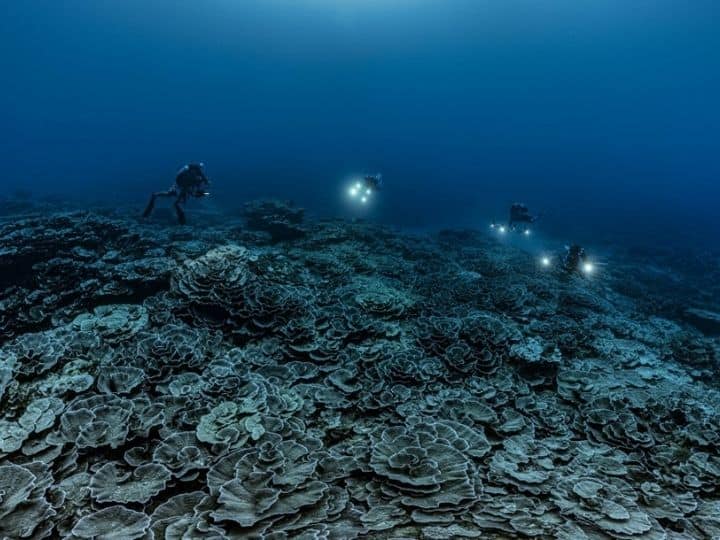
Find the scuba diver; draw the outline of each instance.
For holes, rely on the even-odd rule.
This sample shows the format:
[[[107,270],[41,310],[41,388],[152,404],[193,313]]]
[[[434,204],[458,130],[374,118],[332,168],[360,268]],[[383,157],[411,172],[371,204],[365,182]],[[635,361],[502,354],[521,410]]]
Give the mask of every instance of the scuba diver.
[[[382,184],[382,175],[378,173],[374,175],[368,175],[364,177],[364,183],[366,190],[370,190],[372,192],[376,191],[380,191]]]
[[[210,195],[205,189],[210,185],[210,181],[205,174],[203,169],[204,163],[193,163],[186,165],[179,170],[175,180],[175,184],[171,188],[166,191],[156,192],[152,194],[147,206],[142,214],[143,218],[147,218],[153,211],[157,197],[176,197],[174,204],[178,222],[183,225],[186,223],[185,213],[182,207],[189,197],[200,198]]]
[[[542,215],[531,215],[527,206],[521,203],[514,203],[510,208],[510,214],[507,226],[503,225],[502,223],[492,222],[490,226],[503,234],[508,231],[517,231],[520,224],[526,224],[522,229],[523,234],[527,236],[531,234],[530,224],[535,223]]]
[[[358,180],[350,187],[349,192],[350,196],[357,199],[364,204],[368,202],[370,195],[380,190],[383,184],[381,174],[377,174],[364,176],[362,180]]]
[[[562,265],[564,270],[568,273],[573,273],[582,271],[586,273],[590,272],[592,270],[592,266],[587,261],[587,256],[584,248],[576,244],[570,246],[566,246],[566,251]]]
[[[513,230],[516,228],[517,224],[531,224],[535,222],[539,219],[539,215],[535,216],[531,215],[527,206],[520,203],[513,203],[510,209],[510,217],[508,223],[508,227]]]

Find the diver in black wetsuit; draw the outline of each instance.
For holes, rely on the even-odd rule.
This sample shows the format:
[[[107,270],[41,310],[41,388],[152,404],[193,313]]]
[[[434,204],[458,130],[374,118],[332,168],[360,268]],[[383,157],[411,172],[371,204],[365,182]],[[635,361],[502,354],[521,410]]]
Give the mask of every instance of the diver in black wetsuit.
[[[364,177],[364,186],[366,190],[370,190],[371,192],[380,191],[382,184],[382,174],[376,174],[374,175],[368,175]]]
[[[571,273],[579,272],[583,268],[582,264],[586,264],[587,258],[584,248],[576,244],[574,244],[566,248],[566,253],[563,259],[563,268],[566,272]]]
[[[527,206],[520,203],[514,203],[510,209],[510,217],[508,223],[508,227],[513,231],[518,224],[531,224],[537,221],[540,216],[534,216],[530,214]]]
[[[158,192],[153,193],[143,214],[144,219],[150,215],[154,208],[157,197],[176,197],[174,204],[177,217],[179,223],[184,225],[186,221],[185,213],[182,206],[190,197],[200,198],[210,195],[206,190],[210,182],[203,170],[204,165],[201,163],[194,163],[183,166],[177,174],[174,185],[166,191]]]

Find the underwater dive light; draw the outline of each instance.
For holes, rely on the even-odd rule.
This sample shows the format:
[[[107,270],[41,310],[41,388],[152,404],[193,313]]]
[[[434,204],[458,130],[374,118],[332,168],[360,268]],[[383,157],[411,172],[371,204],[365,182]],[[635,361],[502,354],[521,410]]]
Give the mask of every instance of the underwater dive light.
[[[373,188],[365,185],[362,181],[358,180],[354,180],[348,189],[348,193],[350,197],[360,201],[359,202],[363,204],[368,204],[369,198],[373,193]]]
[[[583,263],[582,268],[583,273],[588,274],[589,274],[593,273],[595,269],[595,265],[591,262],[587,262]]]
[[[531,232],[531,230],[529,229],[525,229],[523,233],[526,236],[530,236]]]
[[[362,188],[362,184],[360,181],[356,181],[354,184],[349,187],[348,192],[351,197],[357,197],[361,192]]]
[[[543,256],[540,260],[541,265],[544,267],[548,267],[551,265],[551,261],[549,257],[545,256]]]

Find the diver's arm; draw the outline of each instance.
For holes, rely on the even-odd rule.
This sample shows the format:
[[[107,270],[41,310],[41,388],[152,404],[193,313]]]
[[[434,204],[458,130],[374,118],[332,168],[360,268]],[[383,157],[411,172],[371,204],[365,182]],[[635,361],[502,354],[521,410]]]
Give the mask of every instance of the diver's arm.
[[[168,190],[159,192],[155,192],[153,195],[157,197],[168,197],[177,195],[177,190],[175,186],[174,186],[169,189]]]

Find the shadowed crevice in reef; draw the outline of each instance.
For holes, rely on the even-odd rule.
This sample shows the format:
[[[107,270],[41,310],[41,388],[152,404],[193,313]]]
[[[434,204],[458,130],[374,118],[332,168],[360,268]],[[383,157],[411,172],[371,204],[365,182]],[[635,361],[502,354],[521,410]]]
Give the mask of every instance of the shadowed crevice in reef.
[[[0,537],[60,538],[418,538],[705,539],[720,536],[720,394],[717,389],[719,339],[670,314],[713,309],[720,275],[716,259],[704,260],[703,281],[677,281],[668,273],[648,272],[647,261],[620,259],[593,280],[542,271],[531,257],[475,231],[445,231],[433,236],[407,236],[373,224],[305,220],[302,212],[276,200],[246,205],[245,217],[193,214],[196,226],[178,227],[139,222],[122,211],[58,212],[5,220],[0,231],[0,266],[3,270],[0,323]],[[665,282],[677,283],[678,297],[668,293]]]

